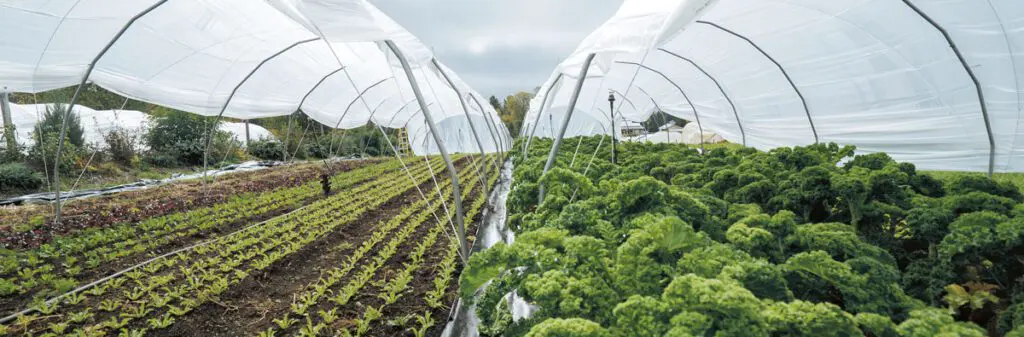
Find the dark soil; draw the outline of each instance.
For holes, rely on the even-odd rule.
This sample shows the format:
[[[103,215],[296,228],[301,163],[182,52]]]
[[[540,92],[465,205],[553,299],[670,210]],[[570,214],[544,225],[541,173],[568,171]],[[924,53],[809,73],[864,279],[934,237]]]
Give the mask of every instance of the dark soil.
[[[255,272],[220,296],[220,302],[203,304],[185,316],[179,317],[175,323],[167,329],[152,331],[147,334],[153,336],[253,336],[273,325],[272,320],[283,316],[290,311],[293,298],[304,291],[307,285],[321,277],[322,273],[339,265],[357,248],[375,232],[379,223],[395,216],[421,198],[415,189],[411,188],[403,194],[368,212],[351,224],[344,226],[285,258],[276,262],[270,267],[261,272]],[[433,180],[428,180],[419,187],[425,192],[434,190]],[[338,283],[344,284],[354,275],[354,270]],[[400,254],[406,254],[412,247],[402,246],[399,250]],[[465,167],[470,160],[460,160],[456,166]],[[435,174],[441,175],[444,167],[435,169]],[[318,307],[309,309],[312,315],[316,315]],[[425,230],[412,235],[426,235]],[[320,301],[330,303],[325,297]],[[372,256],[373,249],[366,256]],[[432,284],[432,280],[423,281]]]
[[[154,257],[186,247],[193,244],[224,235],[232,233],[249,225],[268,220],[312,203],[322,198],[322,194],[317,196],[279,209],[206,230],[187,237],[179,237],[168,243],[146,253],[127,256],[116,260],[104,263],[94,268],[87,269],[73,277],[81,284],[86,284]],[[13,313],[29,305],[36,295],[32,291],[15,296],[0,298],[0,312],[7,313]],[[334,165],[336,168],[335,172],[341,172],[351,170],[364,165],[354,162],[342,162],[346,165]],[[62,275],[61,257],[55,262],[51,263],[55,268],[55,274]]]
[[[259,192],[298,186],[318,178],[322,168],[318,163],[286,166],[256,171],[234,173],[218,177],[213,184],[205,188],[200,180],[192,180],[140,190],[74,201],[62,207],[63,220],[57,224],[52,217],[51,205],[8,207],[0,208],[0,247],[17,250],[34,248],[57,237],[75,233],[87,228],[106,227],[114,224],[139,222],[150,218],[223,203],[233,196],[244,193]],[[347,161],[331,164],[333,173],[348,171],[378,162],[379,160]],[[19,231],[16,227],[42,220],[48,219],[30,230]]]

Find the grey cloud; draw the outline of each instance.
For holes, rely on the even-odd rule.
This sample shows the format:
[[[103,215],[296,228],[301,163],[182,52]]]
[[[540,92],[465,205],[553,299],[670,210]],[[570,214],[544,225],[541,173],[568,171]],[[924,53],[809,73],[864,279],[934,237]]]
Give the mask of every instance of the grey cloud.
[[[516,1],[474,0],[378,0],[373,3],[432,48],[439,58],[482,94],[503,96],[519,90],[531,90],[543,82],[558,63],[572,52],[585,37],[613,14],[622,0],[524,0]]]

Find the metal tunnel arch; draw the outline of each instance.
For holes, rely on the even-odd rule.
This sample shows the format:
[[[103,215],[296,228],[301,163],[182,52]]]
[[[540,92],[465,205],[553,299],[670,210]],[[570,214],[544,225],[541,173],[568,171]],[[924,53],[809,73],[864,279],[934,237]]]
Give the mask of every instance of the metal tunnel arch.
[[[638,63],[626,61],[614,61],[617,63],[633,65],[650,71],[659,75],[679,91],[693,111],[694,112],[695,120],[698,126],[702,139],[704,134],[703,128],[701,123],[699,113],[687,94],[683,89],[670,78],[663,73],[646,65]],[[701,145],[702,152],[704,152],[704,145],[702,140]]]
[[[732,109],[739,129],[741,133],[742,143],[745,147],[747,144],[747,140],[746,133],[744,128],[736,106],[719,81],[702,67],[698,65],[695,61],[663,48],[658,48],[658,50],[689,63],[714,82],[717,87]]]
[[[908,7],[919,15],[923,20],[927,22],[941,34],[974,84],[977,94],[983,119],[985,124],[990,150],[989,156],[988,175],[990,178],[994,174],[996,147],[990,119],[988,112],[988,107],[981,82],[968,63],[965,57],[948,31],[926,13],[918,7],[910,0],[902,0]]]
[[[745,36],[715,23],[702,20],[698,20],[695,22],[713,27],[743,40],[760,52],[765,57],[775,64],[790,84],[800,99],[804,109],[814,137],[815,143],[819,143],[820,139],[812,117],[805,97],[786,70],[780,63],[757,44]]]

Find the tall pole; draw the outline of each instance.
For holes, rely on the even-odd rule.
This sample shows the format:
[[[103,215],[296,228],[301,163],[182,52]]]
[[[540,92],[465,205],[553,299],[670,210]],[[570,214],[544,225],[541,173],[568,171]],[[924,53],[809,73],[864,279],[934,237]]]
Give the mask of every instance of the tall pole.
[[[615,126],[614,107],[614,103],[616,99],[613,92],[610,92],[608,98],[610,106],[610,111],[609,109],[611,126],[612,140],[612,163],[617,165],[617,137],[616,139],[617,130]]]
[[[3,133],[5,137],[8,151],[13,151],[17,146],[16,136],[9,103],[9,94],[5,92],[0,94],[0,110],[2,113],[3,127],[4,125]]]
[[[454,201],[456,209],[456,216],[457,234],[462,254],[463,262],[468,262],[469,251],[469,247],[465,229],[463,207],[461,197],[461,189],[459,185],[458,174],[455,167],[448,154],[436,125],[409,64],[404,55],[394,42],[386,39],[385,44],[395,55],[400,62],[422,111],[426,122],[433,139],[438,147],[439,151],[447,166],[450,174]]]
[[[460,90],[456,84],[451,80],[449,76],[444,70],[436,59],[435,57],[432,61],[434,66],[442,76],[445,81],[451,86],[453,91],[458,97],[460,103],[474,139],[478,147],[482,161],[486,162],[488,158],[476,128],[472,121],[471,115]],[[489,181],[486,174],[487,170],[485,169],[480,172],[484,182]],[[485,182],[483,190],[487,192],[487,187]],[[493,165],[498,168],[496,163],[492,162]],[[462,134],[460,129],[460,139]]]
[[[541,105],[538,109],[537,115],[533,124],[532,129],[529,136],[523,144],[523,156],[524,160],[528,158],[528,150],[534,136],[539,125],[540,119],[544,112],[553,89],[559,82],[563,78],[563,74],[559,74],[545,92],[544,96],[541,102]]]
[[[575,109],[587,75],[592,62],[596,55],[594,54],[589,54],[586,59],[579,74],[575,88],[570,100],[567,111],[564,118],[558,135],[554,140],[551,150],[543,171],[542,177],[553,167],[558,151],[573,113]],[[542,183],[539,187],[539,199],[538,203],[542,203],[544,198],[544,187]]]
[[[247,149],[249,148],[250,142],[250,122],[248,119],[244,121],[245,129],[245,144]]]
[[[549,135],[553,140],[554,138],[554,132],[553,115],[549,115]]]
[[[479,101],[474,94],[470,94],[469,96],[472,101],[477,105],[480,111],[484,114],[485,118],[485,125],[487,126],[499,154],[500,162],[504,162],[505,149],[504,148],[504,142],[501,136],[500,131],[495,130],[497,127],[493,125],[493,121],[491,118],[492,115],[488,114],[487,111]],[[500,170],[500,166],[498,169]]]
[[[92,72],[97,64],[100,60],[136,21],[159,7],[169,0],[160,0],[131,18],[90,62],[67,107],[67,114],[63,116],[55,155],[54,186],[56,186],[55,219],[56,224],[61,222],[61,202],[60,165],[63,145],[65,141],[67,130],[67,122],[74,110],[75,105]]]

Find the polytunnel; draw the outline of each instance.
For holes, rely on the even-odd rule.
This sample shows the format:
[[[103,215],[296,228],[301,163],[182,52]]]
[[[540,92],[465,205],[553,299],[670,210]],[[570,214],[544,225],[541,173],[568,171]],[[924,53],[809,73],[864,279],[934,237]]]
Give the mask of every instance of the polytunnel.
[[[595,31],[553,73],[531,105],[522,136],[562,136],[608,134],[607,128],[590,127],[596,120],[610,126],[607,110],[609,93],[616,95],[616,121],[642,122],[658,110],[695,122],[729,141],[761,149],[829,142],[856,146],[861,153],[886,152],[899,161],[912,162],[922,169],[988,172],[1010,172],[1024,169],[1023,145],[1018,143],[1024,99],[1020,83],[1024,54],[1024,3],[1012,0],[958,1],[802,0],[681,0],[643,1],[627,0],[613,17]],[[571,118],[559,120],[567,110],[575,111]],[[593,107],[606,107],[603,113]]]
[[[136,134],[145,131],[150,120],[149,115],[141,111],[129,110],[96,110],[82,106],[75,106],[75,113],[80,118],[84,131],[84,139],[86,143],[97,144],[104,142],[104,136],[110,132],[117,129]],[[10,107],[13,124],[16,130],[16,139],[19,144],[31,144],[36,141],[32,135],[36,128],[41,116],[49,108],[53,106],[48,104],[24,105],[11,103]],[[245,142],[246,138],[246,129],[248,126],[249,140],[274,139],[274,135],[268,130],[258,125],[233,122],[220,124],[219,130],[230,133],[234,139]]]
[[[91,83],[126,97],[201,115],[248,119],[290,115],[299,111],[329,127],[348,129],[372,123],[382,127],[409,128],[411,138],[419,130],[430,130],[431,142],[424,142],[422,133],[410,141],[416,154],[442,154],[454,179],[456,172],[447,152],[485,153],[502,151],[510,142],[509,135],[493,110],[466,100],[481,97],[435,58],[430,49],[366,0],[311,1],[299,0],[246,1],[242,0],[146,0],[62,0],[54,1],[8,0],[0,2],[0,31],[8,32],[0,54],[0,88],[4,92],[33,93]],[[464,238],[457,181],[453,181],[460,237]],[[452,149],[446,152],[435,140]]]

